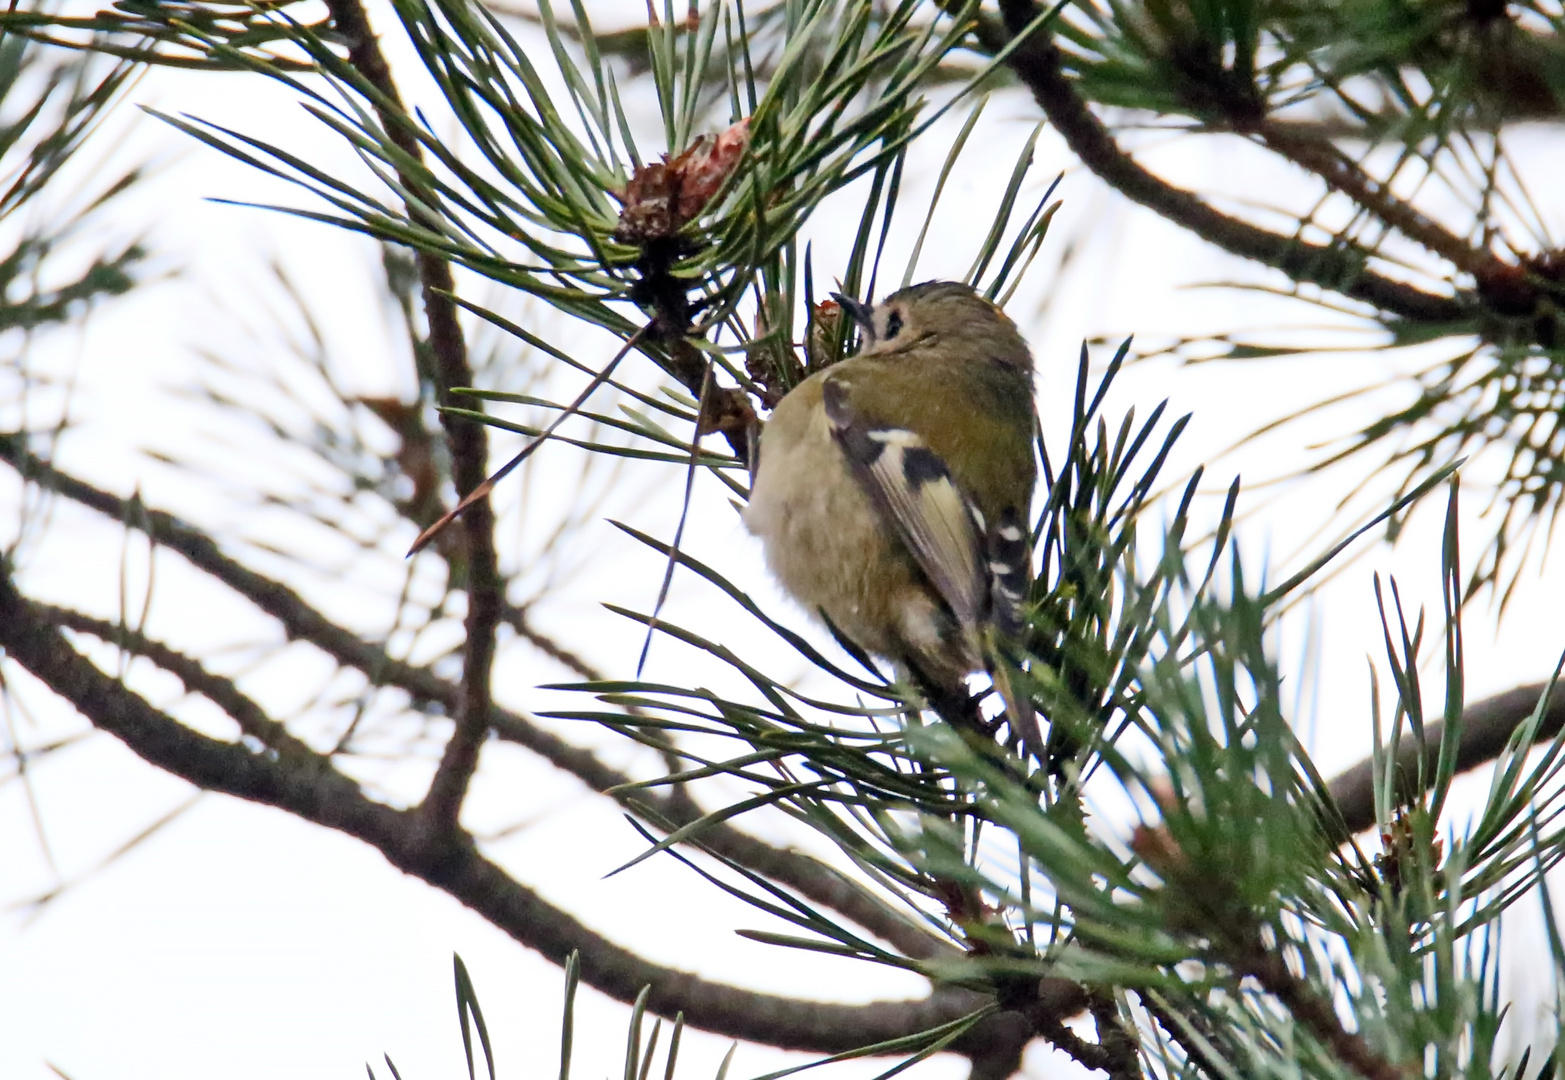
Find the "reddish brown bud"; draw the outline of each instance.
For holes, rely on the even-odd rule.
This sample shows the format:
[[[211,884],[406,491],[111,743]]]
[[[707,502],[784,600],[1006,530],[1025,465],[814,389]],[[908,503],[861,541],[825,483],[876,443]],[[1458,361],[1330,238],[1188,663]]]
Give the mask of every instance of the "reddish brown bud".
[[[662,161],[637,166],[623,193],[614,193],[623,207],[614,237],[624,243],[639,244],[670,238],[705,209],[737,166],[749,142],[749,120],[745,118],[716,136],[704,136],[673,158],[665,154]]]

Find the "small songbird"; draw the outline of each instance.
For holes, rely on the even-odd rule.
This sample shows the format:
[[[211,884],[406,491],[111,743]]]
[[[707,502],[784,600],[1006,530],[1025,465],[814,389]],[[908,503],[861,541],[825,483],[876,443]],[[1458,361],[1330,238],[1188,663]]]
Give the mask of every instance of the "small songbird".
[[[859,647],[899,663],[938,714],[958,724],[978,721],[979,713],[965,686],[966,675],[986,669],[1005,702],[1009,727],[1030,752],[1042,755],[1043,745],[1030,701],[1012,692],[1011,666],[1001,654],[1021,630],[1019,607],[1030,581],[1028,513],[1036,481],[1033,357],[1013,322],[995,305],[962,283],[936,281],[901,289],[873,307],[837,294],[834,298],[859,326],[863,345],[855,356],[808,377],[779,402],[765,426],[745,523],[763,542],[768,565],[785,589],[812,612],[818,611]]]

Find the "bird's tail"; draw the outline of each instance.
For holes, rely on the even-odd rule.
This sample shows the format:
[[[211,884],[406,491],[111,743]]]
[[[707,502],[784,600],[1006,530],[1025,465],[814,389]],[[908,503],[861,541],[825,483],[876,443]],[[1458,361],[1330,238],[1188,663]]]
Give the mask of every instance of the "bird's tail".
[[[1015,665],[997,648],[986,649],[987,671],[1005,706],[1007,722],[1013,734],[1019,738],[1025,751],[1043,761],[1044,743],[1030,696],[1017,693],[1013,676]]]

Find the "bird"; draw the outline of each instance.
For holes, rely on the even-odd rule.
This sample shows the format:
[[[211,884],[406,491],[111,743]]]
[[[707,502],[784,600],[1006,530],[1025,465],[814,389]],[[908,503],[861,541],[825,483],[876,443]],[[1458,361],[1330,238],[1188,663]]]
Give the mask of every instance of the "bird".
[[[779,400],[763,428],[744,524],[761,541],[769,569],[787,593],[865,651],[888,659],[903,670],[937,714],[953,724],[985,724],[966,685],[967,675],[986,670],[1005,703],[1007,726],[1027,751],[1040,756],[1044,749],[1030,699],[1014,692],[1011,659],[1022,629],[1022,607],[1031,579],[1028,516],[1037,478],[1033,357],[1023,336],[1002,309],[963,282],[932,281],[899,289],[872,306],[835,292],[832,296],[858,327],[862,346],[855,355],[809,375]]]

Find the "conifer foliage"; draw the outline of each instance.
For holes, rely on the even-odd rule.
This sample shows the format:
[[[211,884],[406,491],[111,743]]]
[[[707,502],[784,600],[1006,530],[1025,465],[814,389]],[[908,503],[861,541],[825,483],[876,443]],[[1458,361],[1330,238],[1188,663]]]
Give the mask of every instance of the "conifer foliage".
[[[0,574],[0,671],[25,671],[157,770],[354,837],[564,967],[567,983],[560,1075],[568,1073],[578,983],[633,1004],[625,1076],[674,1075],[684,1025],[835,1059],[880,1055],[891,1072],[943,1051],[966,1056],[977,1079],[1010,1076],[1035,1038],[1118,1080],[1553,1075],[1552,1036],[1522,1053],[1508,1030],[1497,930],[1508,907],[1543,900],[1557,987],[1565,965],[1545,878],[1565,850],[1565,711],[1550,678],[1478,705],[1466,701],[1462,634],[1470,597],[1509,598],[1548,542],[1565,489],[1565,262],[1506,147],[1516,127],[1561,122],[1565,69],[1558,5],[1457,0],[998,0],[718,0],[652,9],[631,29],[601,30],[584,0],[518,11],[468,0],[123,1],[110,7],[13,6],[0,23],[0,171],[0,215],[38,195],[139,64],[279,83],[358,160],[348,173],[191,109],[160,121],[296,189],[297,201],[269,208],[375,238],[417,367],[418,400],[356,399],[339,390],[318,340],[262,374],[212,368],[211,407],[250,417],[312,477],[288,510],[390,564],[414,550],[393,625],[361,626],[333,614],[307,550],[280,550],[112,492],[53,463],[58,425],[7,410],[0,455],[26,495]],[[1112,189],[1269,274],[1262,285],[1352,321],[1377,348],[1432,356],[1399,399],[1310,466],[1358,485],[1387,470],[1398,493],[1279,584],[1239,557],[1239,482],[1209,506],[1195,475],[1171,476],[1166,463],[1191,418],[1110,410],[1131,346],[1080,355],[1069,428],[1042,432],[1030,591],[1017,682],[1049,729],[1042,759],[941,721],[885,665],[758,602],[751,587],[682,547],[697,484],[744,504],[760,425],[792,385],[851,352],[854,329],[828,295],[875,296],[916,279],[926,241],[970,246],[969,284],[1004,304],[1034,267],[1058,208],[1032,162],[1045,123]],[[925,999],[854,1006],[779,997],[659,967],[552,905],[490,855],[461,814],[492,739],[523,746],[625,809],[650,858],[670,859],[771,917],[760,942],[919,973],[931,986]],[[284,713],[218,657],[187,655],[148,635],[133,613],[65,609],[29,591],[48,499],[71,504],[156,545],[358,681],[355,698]],[[1382,583],[1385,691],[1364,708],[1376,751],[1361,767],[1328,781],[1295,735],[1274,647],[1277,624],[1332,560],[1443,498],[1442,610],[1426,620]],[[679,642],[687,672],[628,655],[601,669],[541,628],[535,610],[572,564],[570,542],[633,466],[660,469],[680,522],[667,536],[619,526],[667,567],[656,597],[598,597],[655,642]],[[1311,179],[1314,203],[1259,210],[1178,186],[1136,159],[1147,126],[1245,144]],[[1031,102],[1039,126],[1025,144],[982,234],[939,238],[941,194],[994,96]],[[54,235],[27,235],[0,262],[5,329],[33,332],[136,285],[141,247],[105,252],[63,286],[33,289]],[[497,688],[496,657],[520,646],[574,673],[544,714],[526,712]],[[238,737],[222,738],[143,695],[114,657],[144,660],[231,719]],[[408,804],[377,796],[354,759],[437,746],[427,790]],[[1493,526],[1466,562],[1457,524],[1463,462],[1499,462]],[[1179,356],[1261,364],[1324,346],[1233,335],[1172,343]],[[567,508],[530,502],[524,465],[555,453],[581,464],[580,497]],[[472,982],[459,959],[455,975],[467,1064],[498,1068]],[[801,236],[845,206],[855,239],[845,265],[822,266]],[[744,827],[761,814],[829,842],[832,861],[761,842]],[[586,722],[646,749],[624,772],[569,737]],[[1446,815],[1453,780],[1482,765],[1493,779],[1470,824]],[[708,625],[663,616],[672,588],[700,590],[718,613]],[[556,523],[520,560],[498,539],[530,514]],[[939,169],[930,201],[914,206],[903,181],[915,167]],[[404,96],[414,74],[439,97],[438,123]],[[901,266],[884,255],[894,220],[918,240]],[[431,659],[423,641],[460,624],[459,643]]]

